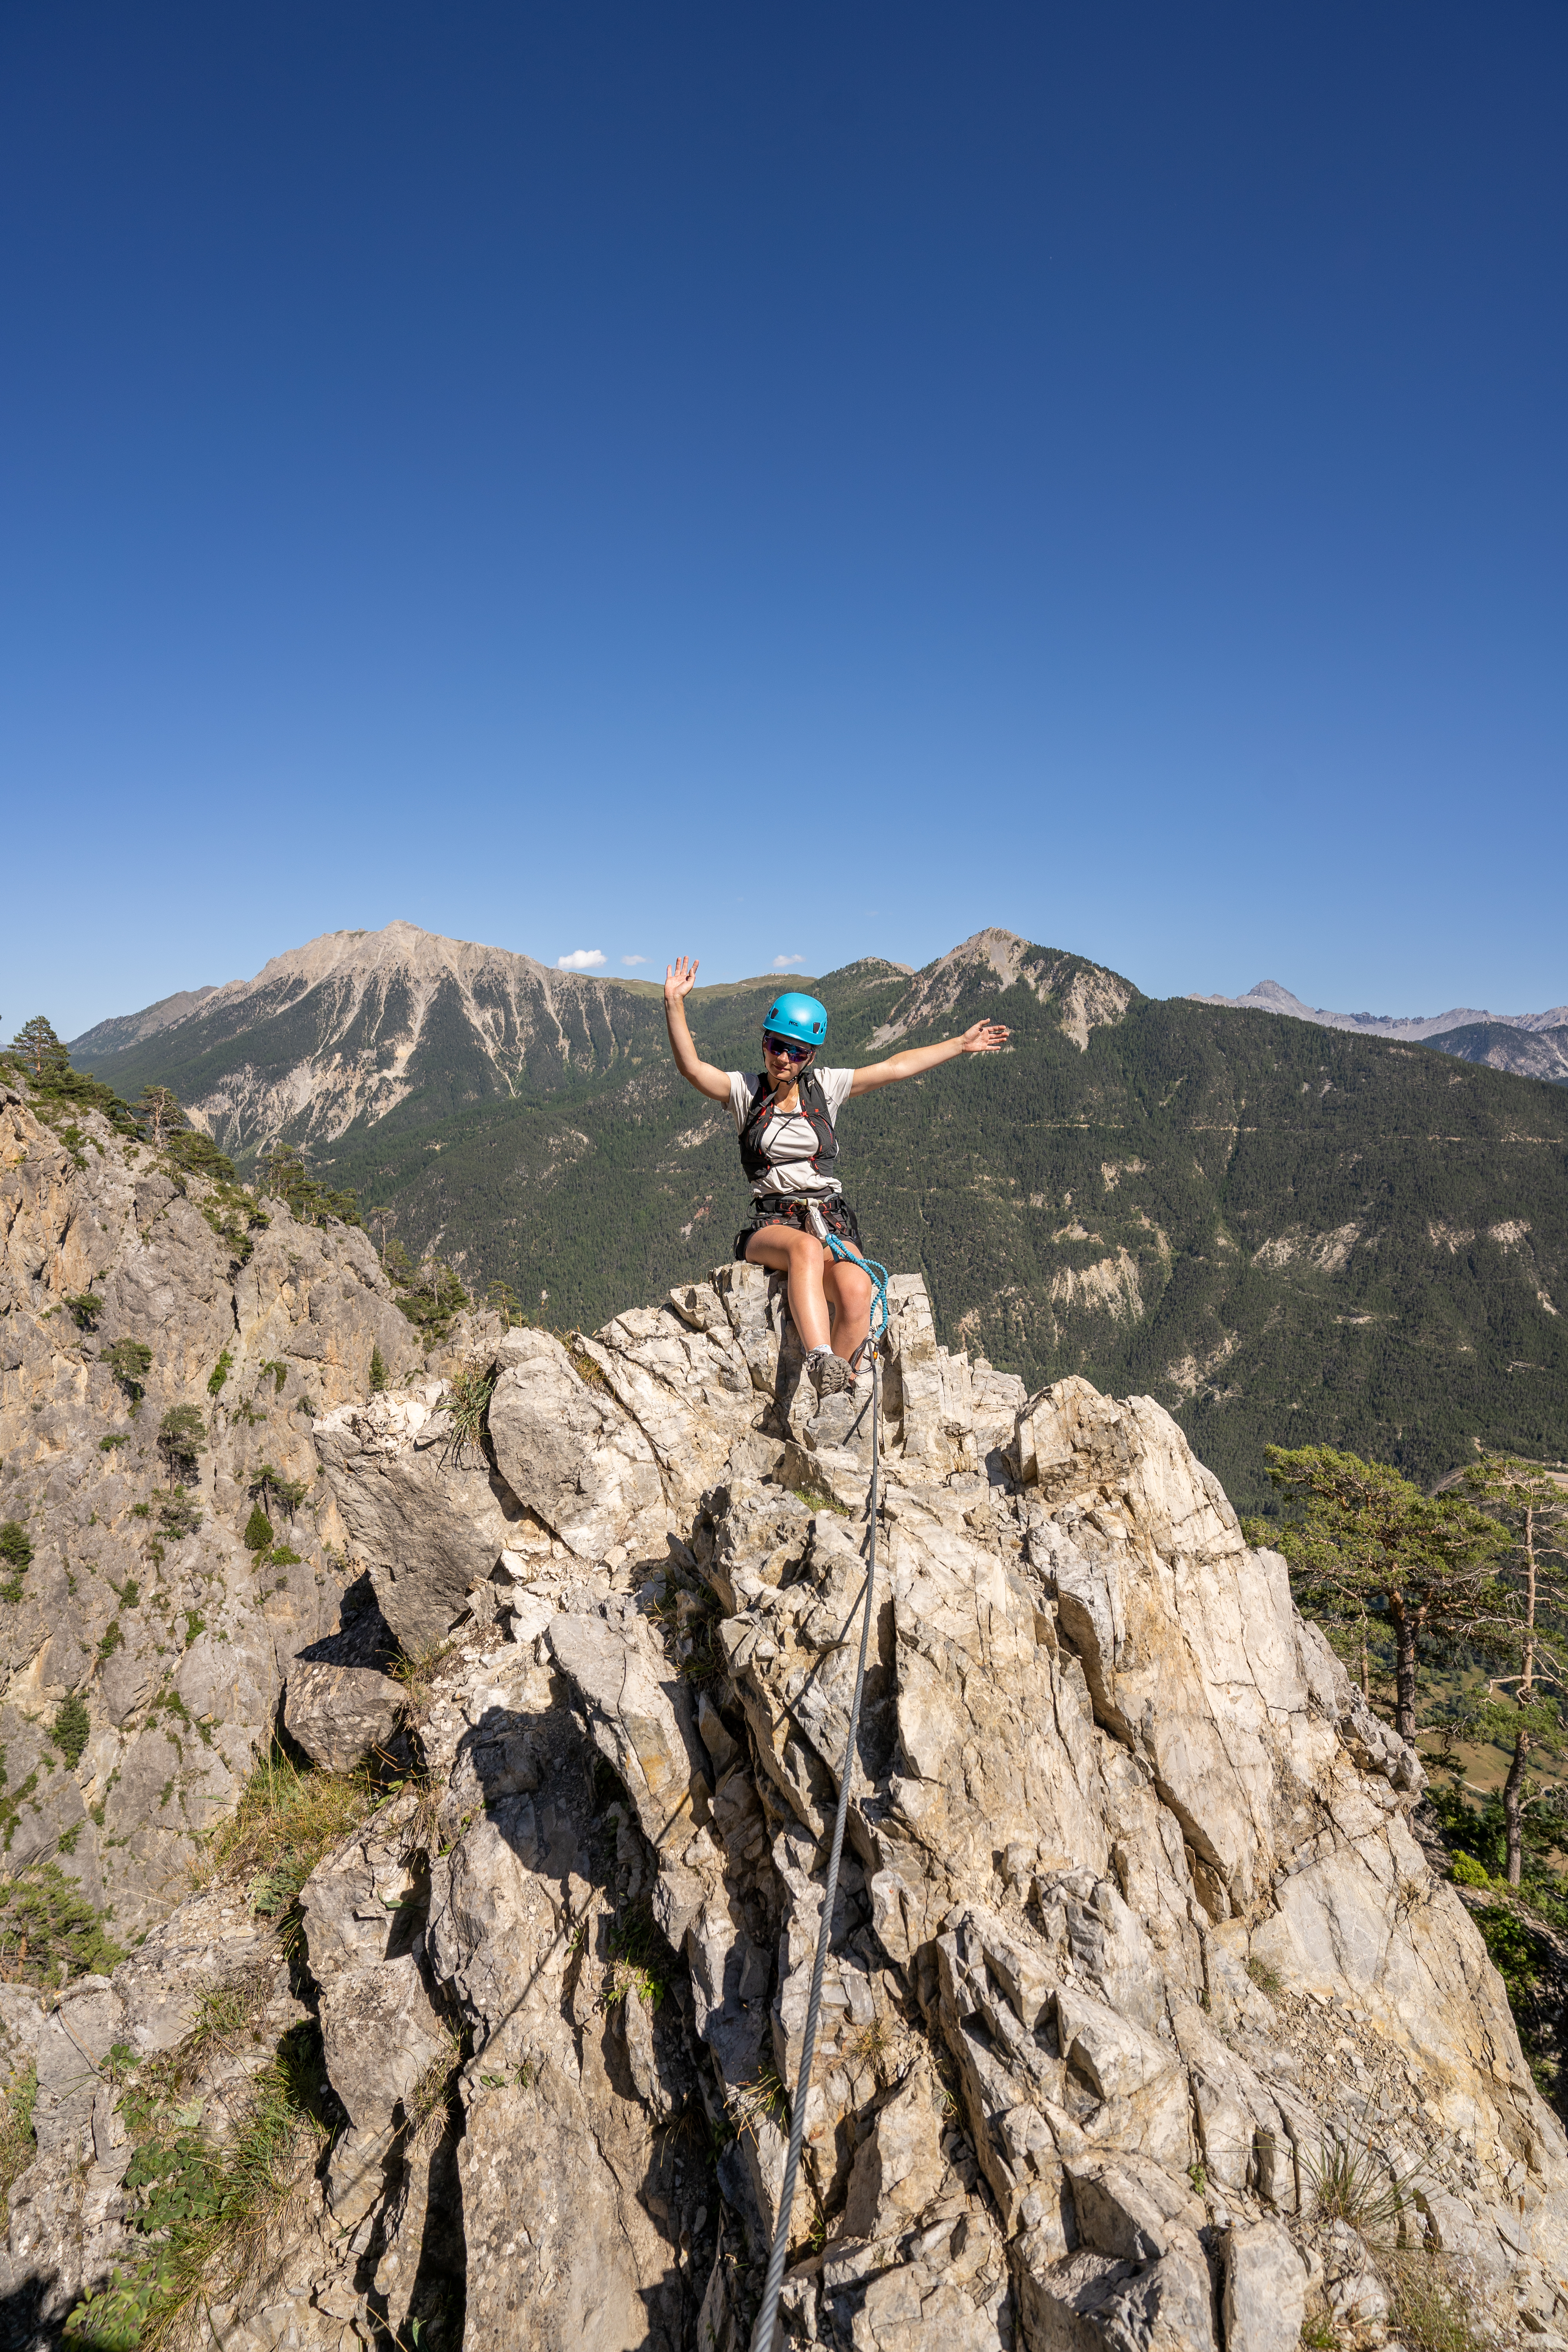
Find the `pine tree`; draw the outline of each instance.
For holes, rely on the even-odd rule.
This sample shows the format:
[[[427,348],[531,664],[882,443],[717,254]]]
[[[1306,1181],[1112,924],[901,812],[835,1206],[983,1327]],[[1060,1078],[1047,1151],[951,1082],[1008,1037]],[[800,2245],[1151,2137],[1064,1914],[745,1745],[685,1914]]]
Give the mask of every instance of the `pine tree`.
[[[68,1051],[45,1015],[35,1015],[26,1023],[12,1042],[11,1050],[26,1063],[36,1082],[44,1083],[65,1075],[70,1068]]]
[[[1502,1794],[1508,1884],[1518,1887],[1521,1877],[1524,1811],[1544,1796],[1555,1803],[1558,1791],[1543,1791],[1530,1780],[1529,1759],[1532,1751],[1557,1754],[1565,1738],[1561,1699],[1568,1633],[1568,1496],[1539,1465],[1514,1457],[1489,1457],[1467,1471],[1466,1487],[1506,1529],[1509,1542],[1501,1570],[1511,1597],[1517,1671],[1490,1678],[1493,1692],[1512,1686],[1512,1696],[1492,1703],[1485,1711],[1487,1734],[1512,1743],[1512,1756]]]
[[[502,1279],[495,1278],[489,1284],[485,1297],[485,1305],[492,1311],[498,1314],[508,1329],[525,1321],[523,1310],[515,1289]]]
[[[169,1466],[171,1487],[181,1478],[188,1481],[196,1475],[198,1453],[205,1450],[206,1443],[202,1413],[194,1405],[183,1404],[166,1410],[159,1425],[158,1444]]]
[[[1501,1524],[1458,1492],[1428,1498],[1391,1467],[1321,1445],[1290,1450],[1267,1447],[1269,1477],[1279,1490],[1302,1502],[1301,1517],[1269,1535],[1289,1563],[1302,1613],[1352,1624],[1380,1615],[1394,1636],[1395,1654],[1395,1729],[1408,1742],[1415,1738],[1418,1660],[1421,1651],[1445,1640],[1507,1643],[1511,1614],[1509,1594],[1497,1576],[1498,1560],[1509,1539]]]
[[[258,1501],[253,1507],[244,1531],[243,1540],[247,1549],[257,1553],[271,1549],[275,1541],[275,1532],[272,1523]]]
[[[268,1497],[290,1520],[309,1492],[308,1481],[291,1481],[268,1462],[264,1461],[256,1469],[247,1484],[247,1491],[265,1507]]]
[[[387,1385],[387,1371],[384,1360],[378,1345],[374,1345],[369,1370],[369,1386],[373,1394],[384,1391]]]
[[[112,1342],[102,1353],[100,1360],[110,1371],[128,1397],[133,1414],[142,1402],[144,1393],[144,1377],[153,1362],[153,1352],[147,1344],[122,1338]]]
[[[169,1087],[149,1083],[144,1087],[134,1108],[134,1115],[154,1149],[162,1149],[169,1137],[185,1128],[189,1122],[177,1097]]]

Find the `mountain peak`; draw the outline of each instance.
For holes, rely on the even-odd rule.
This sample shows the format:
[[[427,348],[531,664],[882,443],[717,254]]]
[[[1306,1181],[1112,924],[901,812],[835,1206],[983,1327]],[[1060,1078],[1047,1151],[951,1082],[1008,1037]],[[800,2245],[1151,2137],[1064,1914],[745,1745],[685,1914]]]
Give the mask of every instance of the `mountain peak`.
[[[1533,1032],[1554,1028],[1568,1019],[1568,1008],[1559,1006],[1540,1013],[1500,1014],[1470,1008],[1454,1008],[1436,1016],[1388,1016],[1365,1012],[1351,1014],[1309,1005],[1275,981],[1265,978],[1240,997],[1189,992],[1186,1001],[1232,1009],[1257,1010],[1296,1018],[1319,1025],[1392,1040],[1417,1042],[1434,1038],[1454,1029],[1485,1024]]]
[[[871,1043],[880,1045],[921,1025],[942,1019],[978,981],[983,988],[998,993],[1022,982],[1042,1003],[1053,996],[1059,1000],[1062,1028],[1083,1051],[1092,1028],[1119,1021],[1139,992],[1122,977],[1073,954],[1036,945],[1000,927],[986,927],[922,969]]]
[[[240,1150],[279,1134],[319,1139],[337,1138],[359,1118],[375,1121],[420,1093],[437,1117],[518,1087],[526,1070],[590,1072],[621,1056],[649,1017],[639,1001],[612,982],[553,969],[523,953],[435,934],[402,918],[378,930],[347,929],[327,932],[272,957],[252,979],[230,981],[156,1028],[157,1073],[182,1090],[193,1117],[227,1148]],[[143,1034],[134,1015],[88,1034],[79,1061],[132,1087],[143,1072],[121,1055]]]

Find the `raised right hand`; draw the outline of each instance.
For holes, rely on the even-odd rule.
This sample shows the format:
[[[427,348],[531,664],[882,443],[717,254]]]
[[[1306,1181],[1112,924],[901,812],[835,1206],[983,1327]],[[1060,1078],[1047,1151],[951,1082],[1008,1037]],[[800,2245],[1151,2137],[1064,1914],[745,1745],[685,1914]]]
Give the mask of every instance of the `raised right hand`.
[[[694,985],[699,966],[698,959],[679,957],[672,966],[667,966],[664,991],[667,1006],[681,1003]]]

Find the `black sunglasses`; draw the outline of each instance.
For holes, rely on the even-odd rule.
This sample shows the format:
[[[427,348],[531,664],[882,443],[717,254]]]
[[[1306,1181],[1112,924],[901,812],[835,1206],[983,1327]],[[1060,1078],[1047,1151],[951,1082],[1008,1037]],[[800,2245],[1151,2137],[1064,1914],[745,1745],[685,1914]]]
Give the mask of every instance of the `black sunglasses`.
[[[789,1044],[765,1032],[763,1038],[764,1051],[788,1059],[793,1063],[805,1061],[815,1052],[815,1048],[808,1045]]]

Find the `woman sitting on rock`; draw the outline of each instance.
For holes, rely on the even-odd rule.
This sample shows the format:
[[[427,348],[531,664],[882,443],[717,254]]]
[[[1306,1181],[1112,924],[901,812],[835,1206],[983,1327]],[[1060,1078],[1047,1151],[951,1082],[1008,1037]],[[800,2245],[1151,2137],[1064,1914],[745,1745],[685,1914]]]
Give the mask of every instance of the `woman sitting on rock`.
[[[683,1001],[695,983],[698,960],[680,958],[666,971],[665,1005],[673,1055],[681,1076],[702,1095],[729,1106],[753,1198],[752,1219],[736,1236],[734,1256],[787,1275],[789,1308],[806,1354],[806,1369],[818,1399],[854,1385],[856,1360],[867,1339],[872,1288],[868,1276],[856,1265],[834,1260],[820,1233],[828,1229],[863,1255],[858,1224],[837,1179],[835,1121],[846,1100],[929,1070],[960,1055],[997,1051],[1010,1035],[1002,1024],[979,1021],[960,1037],[910,1050],[860,1069],[814,1066],[826,1036],[827,1011],[817,999],[795,991],[780,993],[763,1017],[763,1072],[722,1071],[700,1059],[689,1034]]]

